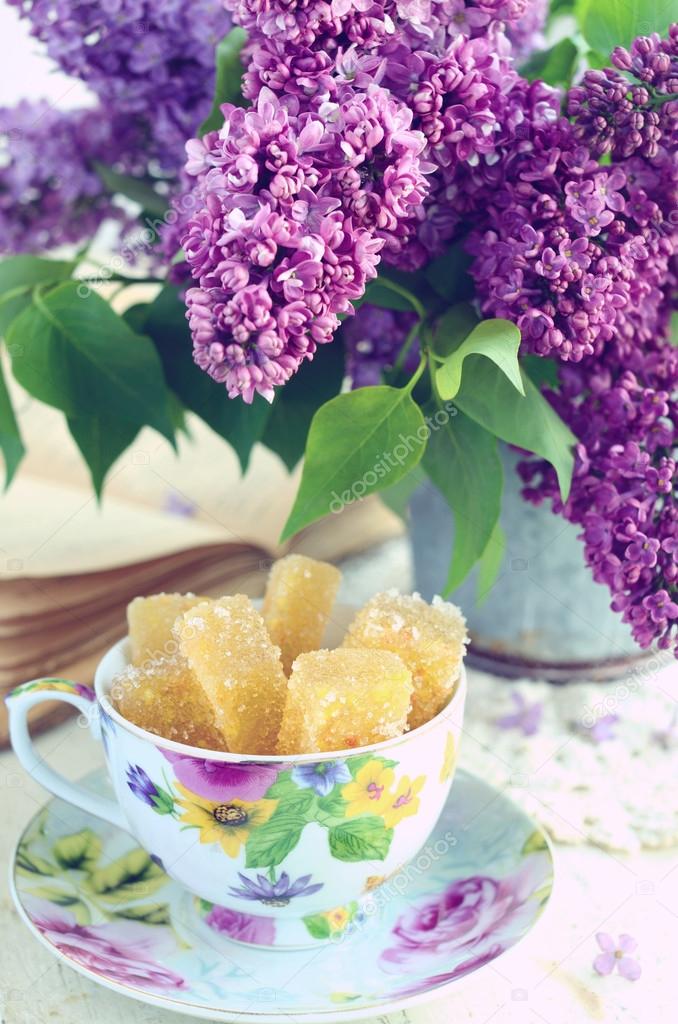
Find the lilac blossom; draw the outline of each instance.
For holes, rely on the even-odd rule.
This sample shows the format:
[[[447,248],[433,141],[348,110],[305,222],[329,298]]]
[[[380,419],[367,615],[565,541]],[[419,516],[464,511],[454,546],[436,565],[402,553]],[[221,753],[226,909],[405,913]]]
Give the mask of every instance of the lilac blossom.
[[[57,111],[45,101],[23,101],[13,108],[0,108],[0,252],[39,252],[91,237],[105,218],[123,219],[122,210],[113,204],[93,166],[94,160],[115,164],[125,144],[131,151],[134,139],[125,139],[125,126],[111,124],[96,110]]]
[[[510,696],[515,707],[515,711],[499,718],[496,724],[503,729],[519,729],[524,736],[531,736],[537,733],[541,724],[543,713],[543,708],[540,702],[528,703],[520,692],[513,690]]]
[[[674,150],[678,139],[678,25],[672,25],[666,40],[656,34],[635,39],[629,51],[619,46],[610,57],[615,68],[586,71],[580,84],[570,89],[568,96],[568,112],[574,119],[576,135],[597,155],[611,152],[616,159],[624,159],[636,153],[652,160],[660,149]]]
[[[637,960],[631,955],[637,950],[637,941],[631,936],[627,934],[621,934],[616,942],[608,933],[601,932],[596,935],[597,943],[602,952],[595,957],[593,964],[594,970],[600,975],[606,976],[613,973],[616,968],[621,976],[630,981],[637,981],[641,975],[641,967]]]
[[[162,4],[147,0],[113,0],[107,3],[78,0],[9,0],[30,23],[32,34],[46,44],[48,55],[68,74],[83,80],[109,109],[136,122],[144,137],[144,147],[149,156],[159,159],[165,169],[176,172],[181,164],[185,140],[194,133],[209,111],[214,88],[214,47],[228,31],[231,19],[217,0],[163,0]]]
[[[417,314],[396,312],[365,303],[359,309],[354,316],[346,320],[340,331],[340,338],[346,350],[346,372],[354,388],[382,383],[382,373],[392,368],[412,328],[417,322]],[[403,365],[404,371],[412,373],[419,363],[419,345],[415,342],[408,351]]]

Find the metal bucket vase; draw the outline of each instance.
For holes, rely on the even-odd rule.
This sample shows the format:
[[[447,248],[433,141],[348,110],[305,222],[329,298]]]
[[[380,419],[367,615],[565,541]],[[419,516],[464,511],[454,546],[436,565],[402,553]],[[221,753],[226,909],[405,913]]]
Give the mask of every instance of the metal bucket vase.
[[[626,624],[610,608],[610,593],[606,587],[594,581],[584,559],[583,545],[577,538],[578,528],[552,513],[547,506],[535,508],[520,495],[521,483],[515,468],[520,456],[504,447],[505,486],[501,522],[508,546],[496,584],[479,605],[476,596],[476,571],[449,597],[466,613],[473,642],[469,652],[470,664],[509,677],[530,677],[562,682],[578,679],[602,680],[618,678],[650,656],[636,645]],[[444,589],[454,534],[453,518],[446,503],[434,486],[427,482],[414,493],[410,507],[410,529],[416,588],[428,599]]]

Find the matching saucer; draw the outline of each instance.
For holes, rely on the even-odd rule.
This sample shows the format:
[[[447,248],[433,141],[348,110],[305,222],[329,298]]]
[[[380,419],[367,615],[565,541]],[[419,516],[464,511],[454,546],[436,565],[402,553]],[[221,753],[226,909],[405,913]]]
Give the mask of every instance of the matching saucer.
[[[11,874],[13,897],[26,924],[56,956],[94,981],[140,1001],[203,1018],[278,1024],[290,1014],[311,1021],[346,1020],[384,1013],[436,997],[514,946],[535,924],[549,898],[553,882],[553,857],[543,831],[507,797],[460,769],[437,828],[419,855],[388,878],[380,877],[378,861],[362,902],[304,920],[310,936],[325,941],[310,949],[270,950],[270,936],[251,933],[266,926],[265,919],[203,902],[180,887],[126,832],[55,798],[30,821],[17,845]],[[97,795],[109,790],[104,770],[91,775],[84,785]]]

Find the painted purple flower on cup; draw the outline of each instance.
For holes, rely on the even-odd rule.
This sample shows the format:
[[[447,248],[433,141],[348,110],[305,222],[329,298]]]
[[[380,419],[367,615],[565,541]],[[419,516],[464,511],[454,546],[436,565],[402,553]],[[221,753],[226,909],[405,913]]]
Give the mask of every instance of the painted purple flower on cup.
[[[439,896],[415,905],[400,916],[393,930],[394,945],[384,951],[380,959],[380,967],[389,973],[424,972],[433,976],[457,977],[493,959],[516,941],[529,927],[534,918],[533,898],[548,877],[549,867],[546,859],[532,857],[518,872],[504,879],[495,879],[485,876],[475,876],[455,881]]]
[[[37,897],[25,895],[22,900],[31,920],[51,945],[55,947],[68,959],[105,978],[131,986],[151,987],[159,989],[183,989],[187,987],[184,979],[158,961],[177,949],[168,929],[155,926],[151,927],[132,921],[83,926],[78,924],[72,911]]]
[[[227,935],[233,939],[248,943],[265,946],[273,945],[275,941],[275,923],[272,918],[251,915],[215,905],[205,918],[205,922],[216,931]]]
[[[143,802],[160,814],[172,814],[174,810],[174,800],[170,792],[154,784],[143,768],[138,765],[127,764],[127,783],[131,791]]]
[[[350,771],[344,761],[330,761],[311,764],[303,764],[295,766],[292,770],[291,775],[292,780],[301,788],[312,788],[318,796],[325,796],[329,794],[337,783],[351,782],[352,777]]]
[[[284,765],[257,764],[252,762],[239,764],[205,759],[178,754],[167,750],[162,750],[163,756],[172,763],[177,780],[190,791],[208,800],[225,800],[235,798],[250,802],[261,799],[269,788],[276,780]]]
[[[532,736],[539,730],[544,709],[539,701],[529,705],[522,694],[514,690],[511,694],[511,698],[515,706],[515,711],[499,718],[496,723],[501,729],[520,729],[524,736]]]
[[[602,952],[595,957],[593,964],[594,970],[599,974],[605,976],[613,973],[616,967],[620,975],[630,981],[636,981],[641,975],[641,967],[637,960],[631,956],[637,948],[637,942],[633,937],[627,934],[621,934],[617,943],[609,933],[599,932],[596,936],[596,940]]]
[[[238,876],[242,883],[242,887],[232,887],[229,892],[234,896],[247,900],[257,901],[267,905],[280,907],[285,906],[295,897],[311,895],[323,889],[323,883],[311,883],[311,874],[301,876],[292,882],[288,874],[284,871],[277,881],[271,881],[262,874],[257,874],[256,880],[248,878],[239,871]]]

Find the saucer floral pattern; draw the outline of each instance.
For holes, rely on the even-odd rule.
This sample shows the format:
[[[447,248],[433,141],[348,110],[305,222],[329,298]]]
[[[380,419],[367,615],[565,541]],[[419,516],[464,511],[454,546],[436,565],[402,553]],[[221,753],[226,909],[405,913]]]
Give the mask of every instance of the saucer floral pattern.
[[[304,829],[313,822],[325,831],[331,854],[336,859],[348,862],[384,860],[389,851],[395,830],[401,821],[417,813],[426,777],[397,774],[397,761],[369,754],[296,766],[249,763],[232,764],[161,751],[171,766],[173,780],[163,771],[163,783],[153,780],[140,765],[127,765],[127,780],[130,790],[155,813],[174,817],[185,828],[196,828],[201,844],[218,844],[228,857],[235,858],[244,853],[245,868],[264,870],[273,886],[281,884],[274,873],[300,841]],[[252,893],[261,890],[261,874],[241,877],[245,890]]]

